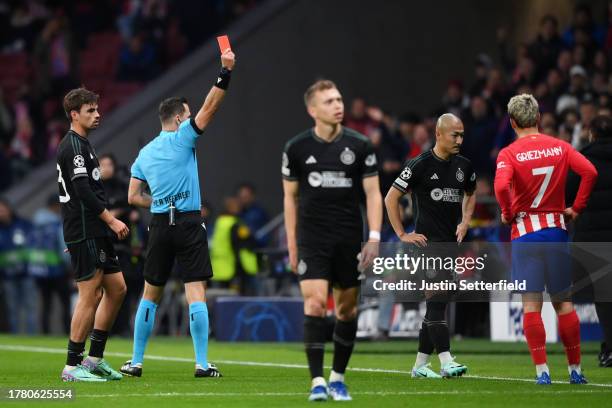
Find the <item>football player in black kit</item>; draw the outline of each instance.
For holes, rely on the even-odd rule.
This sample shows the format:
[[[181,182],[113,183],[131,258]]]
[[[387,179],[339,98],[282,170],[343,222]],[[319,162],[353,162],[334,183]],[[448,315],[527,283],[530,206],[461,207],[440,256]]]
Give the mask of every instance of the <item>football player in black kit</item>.
[[[401,241],[423,247],[433,243],[454,242],[461,243],[465,236],[474,210],[476,175],[469,160],[459,154],[464,135],[464,127],[460,119],[454,115],[446,113],[439,118],[436,125],[436,142],[434,147],[410,161],[393,184],[385,198],[385,202],[390,222]],[[446,310],[449,294],[443,291],[425,291],[426,305],[426,314],[419,335],[419,348],[412,376],[418,378],[436,378],[460,376],[467,372],[467,367],[454,361],[450,353],[450,339],[448,325],[446,321]],[[410,190],[415,216],[415,232],[405,233],[400,217],[399,199]],[[441,363],[440,375],[433,371],[428,362],[435,348]],[[453,279],[453,272],[438,271],[442,278]],[[436,256],[448,256],[457,254],[439,253]]]
[[[298,274],[304,302],[304,337],[305,349],[312,380],[309,401],[325,401],[329,396],[334,400],[345,401],[351,399],[344,382],[344,374],[353,349],[357,328],[357,303],[359,288],[359,269],[368,266],[377,255],[382,217],[382,198],[379,187],[376,157],[371,144],[365,136],[342,126],[344,107],[342,96],[333,82],[321,79],[308,88],[304,97],[308,113],[315,120],[315,126],[294,137],[285,146],[282,162],[285,222],[291,268]],[[334,331],[334,358],[328,386],[323,376],[323,361],[326,326],[325,322],[327,299],[330,284],[333,288],[336,319]],[[362,250],[363,224],[361,209],[362,204],[366,204],[369,230],[369,238]]]
[[[57,162],[59,197],[62,212],[64,236],[71,259],[78,291],[78,298],[72,319],[66,365],[62,373],[62,381],[101,381],[122,379],[122,375],[110,367],[102,357],[108,335],[125,295],[126,287],[111,240],[112,232],[121,240],[128,235],[129,231],[125,224],[113,216],[106,208],[106,198],[101,179],[98,158],[88,139],[90,131],[98,127],[100,118],[98,110],[98,95],[83,88],[71,90],[65,97],[63,103],[66,114],[70,121],[70,129],[59,144]],[[88,358],[82,361],[86,338],[91,330],[91,343]]]

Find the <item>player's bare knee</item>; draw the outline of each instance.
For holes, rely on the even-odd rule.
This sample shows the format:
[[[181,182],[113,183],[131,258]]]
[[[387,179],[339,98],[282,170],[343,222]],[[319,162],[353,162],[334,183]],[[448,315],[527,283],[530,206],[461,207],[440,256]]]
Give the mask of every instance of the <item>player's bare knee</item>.
[[[356,305],[339,305],[336,309],[336,317],[338,320],[345,321],[350,321],[355,319],[357,315],[357,309]]]
[[[314,316],[325,317],[327,309],[326,308],[326,302],[324,298],[315,296],[307,297],[304,302],[305,314],[309,316]]]

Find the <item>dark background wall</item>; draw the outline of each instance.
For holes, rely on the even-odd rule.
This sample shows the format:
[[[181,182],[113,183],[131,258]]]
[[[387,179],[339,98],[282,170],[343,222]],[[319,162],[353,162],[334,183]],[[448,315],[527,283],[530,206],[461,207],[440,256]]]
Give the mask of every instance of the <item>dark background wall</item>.
[[[552,10],[565,20],[571,13],[573,1],[483,1],[473,0],[451,1],[402,1],[301,0],[288,2],[262,24],[234,37],[237,66],[228,95],[216,117],[199,142],[198,154],[203,195],[218,210],[224,197],[241,181],[252,181],[259,190],[260,199],[273,214],[282,210],[280,167],[281,152],[286,140],[312,124],[302,103],[302,93],[315,78],[325,77],[336,81],[348,104],[353,96],[364,95],[372,103],[397,113],[409,110],[426,113],[436,106],[448,80],[452,78],[471,78],[475,56],[482,51],[496,57],[496,28],[502,24],[508,26],[515,39],[529,38],[536,31],[541,9]],[[218,60],[202,57],[197,63],[171,71],[139,99],[138,107],[109,117],[107,121],[111,135],[91,137],[99,153],[112,151],[122,163],[132,163],[139,148],[158,133],[157,105],[163,96],[187,95],[193,113],[198,109],[218,70]],[[42,203],[48,193],[56,189],[54,163],[28,180],[39,185],[31,194],[21,194],[17,204],[26,215]],[[212,56],[215,46],[213,40],[207,46]]]

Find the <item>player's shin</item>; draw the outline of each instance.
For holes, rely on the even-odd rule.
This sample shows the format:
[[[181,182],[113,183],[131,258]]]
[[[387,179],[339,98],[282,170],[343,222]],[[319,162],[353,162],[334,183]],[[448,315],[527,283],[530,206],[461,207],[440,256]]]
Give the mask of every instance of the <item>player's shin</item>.
[[[353,350],[357,331],[357,318],[349,321],[336,320],[333,336],[334,346],[333,369],[330,376],[330,383],[337,381],[344,382],[344,374]]]
[[[208,350],[208,342],[209,322],[207,306],[205,302],[195,302],[189,305],[190,329],[194,347],[196,362],[196,367],[206,369],[208,366],[207,354]]]
[[[524,314],[523,321],[523,329],[533,362],[536,367],[537,375],[540,376],[544,372],[548,373],[546,349],[546,333],[540,312],[528,312]]]
[[[306,354],[312,379],[323,377],[323,365],[324,349],[326,337],[326,325],[325,318],[316,316],[312,316],[304,315],[304,342]]]
[[[580,325],[578,317],[574,309],[569,313],[563,314],[558,316],[559,330],[560,337],[564,345],[566,355],[568,360],[569,372],[575,371],[579,374],[581,374],[580,362],[581,358],[580,345]]]
[[[139,305],[136,315],[135,320],[134,339],[133,354],[131,362],[132,365],[140,365],[143,363],[143,359],[146,346],[154,327],[155,315],[157,307],[157,304],[149,300],[142,299]]]

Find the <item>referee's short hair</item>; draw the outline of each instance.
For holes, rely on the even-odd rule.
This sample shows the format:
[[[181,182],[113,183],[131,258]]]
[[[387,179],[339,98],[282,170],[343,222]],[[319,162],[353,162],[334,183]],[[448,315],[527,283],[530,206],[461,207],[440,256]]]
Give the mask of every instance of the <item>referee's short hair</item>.
[[[170,97],[162,101],[159,106],[159,115],[161,123],[165,123],[171,119],[176,115],[182,115],[185,111],[184,104],[187,104],[187,99],[183,97]]]
[[[518,128],[523,129],[534,127],[537,125],[538,114],[539,110],[537,100],[530,94],[521,94],[513,97],[510,100],[507,107],[509,116],[514,121]]]
[[[71,90],[65,96],[63,100],[63,107],[66,115],[69,120],[71,120],[70,114],[72,110],[79,112],[82,106],[86,104],[97,104],[99,99],[99,95],[82,87]]]
[[[306,106],[309,106],[312,100],[313,95],[317,92],[326,90],[331,89],[337,89],[336,85],[333,81],[324,79],[320,79],[315,82],[309,86],[304,95],[304,102]]]

